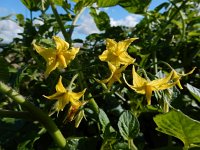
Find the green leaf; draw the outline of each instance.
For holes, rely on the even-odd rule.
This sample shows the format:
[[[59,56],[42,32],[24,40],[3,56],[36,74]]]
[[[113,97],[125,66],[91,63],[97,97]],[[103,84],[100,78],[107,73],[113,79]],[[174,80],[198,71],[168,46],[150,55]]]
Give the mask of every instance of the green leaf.
[[[48,8],[49,4],[47,0],[21,0],[22,3],[31,11],[33,11],[44,10]]]
[[[122,137],[126,140],[132,139],[136,137],[138,135],[139,131],[139,123],[137,119],[131,112],[127,110],[128,111],[124,111],[121,115],[119,119],[118,124],[119,131]]]
[[[193,96],[195,98],[200,102],[200,89],[197,88],[187,83],[186,88],[187,86],[187,88]]]
[[[102,109],[99,109],[99,120],[102,126],[102,130],[104,133],[106,126],[110,123],[109,119],[106,114]]]
[[[56,5],[63,6],[64,2],[64,0],[54,0],[54,2]]]
[[[16,16],[18,21],[20,25],[24,25],[25,24],[24,17],[22,14],[17,14]]]
[[[128,11],[128,12],[133,13],[140,14],[144,14],[146,12],[151,1],[152,0],[141,0],[143,1],[139,0],[121,0],[119,3],[119,5]]]
[[[117,5],[120,0],[98,0],[97,3],[99,7],[108,7]]]
[[[175,137],[179,139],[184,143],[185,147],[200,146],[200,122],[194,120],[186,115],[180,111],[174,110],[171,111],[165,114],[160,114],[154,117],[154,120],[158,127],[158,128],[155,129],[161,132]]]
[[[76,149],[81,150],[87,150],[85,149],[89,150],[93,150],[96,149],[97,139],[95,138],[77,137],[72,137],[74,138],[68,138],[66,139],[67,143],[66,149],[69,150],[78,150]]]
[[[106,29],[110,28],[110,19],[106,12],[104,12],[102,11],[97,14],[96,10],[95,8],[91,8],[90,11],[91,16],[93,17],[96,25],[100,31],[106,30]]]

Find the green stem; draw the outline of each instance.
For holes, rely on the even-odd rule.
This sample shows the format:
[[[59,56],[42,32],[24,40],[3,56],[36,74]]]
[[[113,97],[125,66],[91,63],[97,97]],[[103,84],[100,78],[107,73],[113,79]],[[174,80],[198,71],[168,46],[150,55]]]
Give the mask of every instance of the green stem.
[[[128,145],[130,150],[138,150],[133,141],[133,139],[128,139]]]
[[[64,148],[66,145],[66,141],[64,137],[60,131],[50,117],[45,113],[28,101],[26,101],[24,97],[11,88],[7,86],[7,85],[0,81],[0,92],[6,95],[11,98],[16,102],[29,111],[30,115],[31,118],[35,118],[41,123],[42,123],[47,130],[50,134],[59,147],[60,147]]]
[[[67,32],[61,19],[58,13],[55,5],[52,0],[49,0],[52,10],[55,16],[56,20],[58,23],[62,33],[65,39],[65,40],[70,42],[71,40],[68,34],[67,33]]]
[[[91,98],[89,102],[89,103],[93,110],[98,116],[99,113],[99,108],[97,104],[94,99],[95,98],[92,98]],[[91,96],[92,97],[92,95],[93,94],[89,93],[89,98]]]
[[[86,7],[83,7],[76,15],[73,21],[72,22],[71,28],[69,29],[69,33],[70,39],[71,39],[73,31],[74,31],[74,26],[75,28],[76,23],[78,20],[80,16],[84,11]]]
[[[158,63],[157,56],[157,52],[155,51],[153,51],[153,56],[154,70],[155,74],[157,74],[158,70],[158,66],[157,61]]]
[[[163,109],[164,113],[170,112],[169,111],[169,105],[165,100],[164,103]]]

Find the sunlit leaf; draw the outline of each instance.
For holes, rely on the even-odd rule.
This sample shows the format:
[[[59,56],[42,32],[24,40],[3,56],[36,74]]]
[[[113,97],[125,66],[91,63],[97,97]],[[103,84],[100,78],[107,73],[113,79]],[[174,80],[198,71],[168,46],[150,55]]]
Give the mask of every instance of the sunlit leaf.
[[[90,11],[91,16],[93,17],[96,25],[100,31],[104,30],[110,27],[110,21],[109,17],[106,12],[101,11],[97,14],[96,10],[94,9],[96,8],[91,8]]]
[[[141,0],[143,1],[139,0],[127,0],[129,1],[125,0],[121,0],[119,3],[120,7],[121,6],[129,12],[132,13],[140,14],[144,14],[144,12],[146,12],[151,1],[152,0]]]
[[[154,117],[154,120],[158,127],[156,129],[159,131],[164,133],[175,137],[179,139],[183,142],[186,147],[192,147],[193,145],[200,146],[200,122],[196,121],[184,114],[180,111],[173,110],[165,114],[160,114]]]
[[[108,7],[117,5],[120,0],[97,0],[97,3],[99,7]]]
[[[197,88],[187,83],[186,88],[187,86],[187,88],[194,97],[195,98],[200,102],[200,89]]]
[[[119,131],[122,137],[126,140],[132,139],[136,137],[138,135],[139,131],[139,123],[137,119],[131,112],[127,110],[128,111],[124,111],[121,115],[119,119],[118,124]]]
[[[102,109],[99,109],[99,120],[102,126],[103,133],[105,130],[106,126],[110,123],[109,119],[106,114]]]
[[[47,9],[49,5],[47,1],[48,0],[21,0],[21,1],[30,11],[34,11],[43,10]]]

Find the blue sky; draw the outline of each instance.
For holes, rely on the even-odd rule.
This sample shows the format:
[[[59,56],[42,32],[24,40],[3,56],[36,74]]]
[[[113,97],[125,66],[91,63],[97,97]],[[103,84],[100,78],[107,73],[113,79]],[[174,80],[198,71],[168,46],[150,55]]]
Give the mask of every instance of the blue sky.
[[[134,26],[142,19],[142,16],[128,13],[128,12],[119,6],[114,6],[116,7],[103,8],[103,10],[107,12],[110,17],[111,23],[111,25],[115,26],[119,25]],[[19,1],[21,0],[1,0],[0,3],[0,17],[8,15],[13,14],[13,16],[20,13],[24,15],[24,17],[28,18],[30,17],[30,13],[28,9]],[[83,38],[87,35],[93,33],[97,33],[99,32],[95,25],[93,20],[89,14],[89,10],[86,10],[81,16],[79,19],[78,23],[79,27],[77,27],[74,33],[74,37],[80,36],[79,37],[79,38]],[[0,38],[7,38],[8,42],[11,42],[9,41],[13,39],[5,36],[7,35],[16,37],[18,33],[23,32],[23,29],[19,27],[15,24],[10,22],[5,22],[0,21]],[[153,9],[160,4],[168,0],[152,0],[152,1],[149,8],[151,10]],[[38,17],[40,13],[38,12],[33,12],[33,17]],[[64,13],[64,11],[60,8],[58,9],[59,13]],[[35,20],[37,24],[38,23],[42,23],[37,20]],[[51,10],[48,10],[47,13],[51,13]],[[12,34],[8,34],[9,31],[12,31]]]

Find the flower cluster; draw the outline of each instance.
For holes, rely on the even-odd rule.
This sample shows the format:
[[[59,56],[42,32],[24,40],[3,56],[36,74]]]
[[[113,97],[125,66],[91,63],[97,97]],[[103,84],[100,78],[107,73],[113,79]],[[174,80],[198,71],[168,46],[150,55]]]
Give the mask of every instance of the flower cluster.
[[[111,39],[107,39],[106,42],[106,49],[99,57],[100,60],[102,61],[106,61],[108,64],[111,74],[107,79],[101,80],[97,80],[98,82],[103,83],[107,83],[108,85],[108,89],[110,89],[113,83],[117,81],[120,83],[121,83],[120,77],[122,76],[121,73],[125,70],[127,66],[134,63],[135,61],[135,59],[130,56],[127,52],[127,49],[131,43],[137,39],[138,38],[131,38],[123,41],[117,42]]]
[[[70,50],[69,47],[69,43],[68,43],[59,37],[55,36],[52,37],[55,42],[56,47],[54,48],[46,48],[33,43],[33,45],[37,52],[45,59],[46,63],[46,70],[44,74],[46,78],[48,77],[51,72],[57,68],[59,68],[63,69],[67,67],[70,62],[75,58],[77,53],[79,52],[79,48],[74,48],[73,46]],[[71,83],[68,88],[64,88],[64,87],[62,83],[62,76],[60,76],[59,80],[56,86],[56,93],[52,95],[48,96],[43,95],[45,96],[44,97],[50,100],[52,100],[56,99],[57,101],[54,106],[53,108],[53,112],[52,114],[57,111],[59,114],[59,111],[63,111],[64,107],[68,104],[70,103],[70,107],[68,111],[67,118],[65,118],[69,121],[72,121],[77,113],[80,107],[84,105],[85,105],[86,101],[82,101],[78,100],[85,94],[86,89],[80,92],[76,93],[72,91]]]
[[[131,38],[123,41],[116,42],[112,39],[106,39],[106,50],[99,56],[99,60],[107,62],[109,69],[111,73],[109,77],[103,80],[96,79],[96,81],[103,84],[107,84],[108,89],[110,89],[112,85],[116,82],[122,83],[121,79],[122,73],[127,67],[129,65],[134,63],[135,59],[128,54],[127,50],[130,44],[138,38]],[[139,75],[136,71],[133,64],[132,75],[133,80],[131,85],[128,83],[124,75],[124,80],[128,87],[129,87],[137,93],[146,95],[147,104],[151,106],[151,97],[153,92],[156,91],[165,90],[172,87],[176,85],[182,90],[181,82],[180,84],[180,79],[184,76],[191,74],[195,68],[186,74],[181,74],[177,73],[173,68],[170,73],[163,78],[157,78],[151,81],[148,77],[144,78]],[[34,47],[39,54],[46,60],[46,66],[45,77],[48,77],[51,72],[57,68],[63,69],[67,67],[70,62],[75,58],[77,53],[79,52],[79,48],[73,48],[69,49],[69,44],[57,36],[53,36],[56,46],[55,48],[46,48],[38,45],[34,43]],[[62,83],[62,76],[60,76],[59,80],[56,86],[56,93],[52,95],[48,96],[43,96],[50,100],[57,100],[53,108],[53,113],[63,111],[66,105],[70,103],[70,108],[69,108],[67,116],[65,120],[72,121],[75,117],[76,114],[82,116],[82,111],[77,114],[78,111],[80,110],[80,107],[85,105],[87,101],[80,101],[80,98],[85,94],[86,88],[80,92],[76,93],[72,91],[72,84],[74,80],[73,78],[70,85],[66,89]],[[81,119],[78,119],[79,124]]]
[[[73,46],[70,50],[69,48],[69,44],[62,39],[56,36],[53,36],[54,42],[55,40],[56,47],[54,48],[47,48],[40,46],[36,45],[38,44],[33,43],[34,47],[39,54],[46,60],[46,70],[44,74],[46,78],[47,77],[48,77],[51,72],[57,68],[61,68],[62,69],[66,68],[69,63],[74,59],[76,55],[79,51],[79,48],[74,48]]]
[[[107,79],[101,80],[96,80],[101,83],[107,83],[108,87],[108,89],[110,89],[114,82],[119,81],[117,82],[121,83],[121,79],[120,81],[122,71],[124,71],[128,65],[135,63],[135,59],[130,56],[127,52],[127,49],[132,42],[138,38],[131,38],[123,41],[117,42],[111,39],[107,39],[106,42],[106,48],[107,48],[98,58],[102,61],[106,61],[108,64],[111,74]],[[172,70],[166,77],[158,79],[151,81],[140,76],[137,73],[134,66],[133,67],[132,72],[133,80],[132,85],[128,83],[124,77],[125,82],[131,89],[140,94],[144,94],[146,96],[147,104],[151,106],[151,100],[152,92],[154,91],[158,91],[167,89],[172,87],[173,86],[178,85],[179,88],[182,89],[180,82],[181,77],[184,76],[191,74],[193,72],[195,68],[186,74],[181,74],[177,73],[173,68]]]

